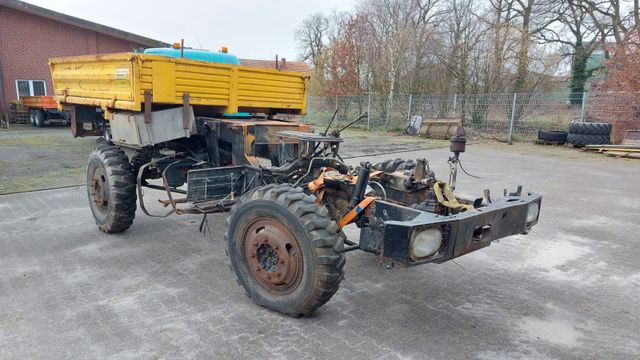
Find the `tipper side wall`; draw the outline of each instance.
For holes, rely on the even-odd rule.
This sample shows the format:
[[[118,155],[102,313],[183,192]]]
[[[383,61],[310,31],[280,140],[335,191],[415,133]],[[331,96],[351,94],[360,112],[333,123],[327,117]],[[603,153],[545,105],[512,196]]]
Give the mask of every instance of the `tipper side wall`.
[[[308,75],[301,73],[249,67],[134,53],[115,54],[58,58],[51,59],[50,63],[56,100],[64,104],[86,105],[100,107],[107,111],[119,110],[142,111],[145,91],[152,93],[152,103],[166,105],[183,105],[183,94],[189,94],[190,105],[213,107],[225,113],[250,112],[281,112],[297,114],[304,114],[306,106],[306,87]]]

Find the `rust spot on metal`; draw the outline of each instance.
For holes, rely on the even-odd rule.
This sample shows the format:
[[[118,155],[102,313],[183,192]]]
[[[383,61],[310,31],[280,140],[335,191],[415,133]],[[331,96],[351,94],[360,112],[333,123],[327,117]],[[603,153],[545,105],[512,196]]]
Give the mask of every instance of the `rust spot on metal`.
[[[148,124],[152,122],[152,92],[148,90],[144,92],[144,122]]]
[[[255,221],[248,227],[243,240],[244,255],[251,276],[262,286],[270,291],[285,293],[293,289],[302,277],[302,264],[301,251],[297,240],[285,225],[275,220],[263,218]]]
[[[107,176],[103,168],[97,167],[94,171],[92,175],[90,186],[90,190],[91,200],[98,206],[101,211],[106,211],[108,206],[108,189]]]
[[[173,200],[168,199],[164,200],[158,199],[158,202],[164,206],[164,207],[168,207],[169,205],[181,203],[185,203],[187,202],[187,198],[185,197],[183,198],[177,198],[172,201]]]

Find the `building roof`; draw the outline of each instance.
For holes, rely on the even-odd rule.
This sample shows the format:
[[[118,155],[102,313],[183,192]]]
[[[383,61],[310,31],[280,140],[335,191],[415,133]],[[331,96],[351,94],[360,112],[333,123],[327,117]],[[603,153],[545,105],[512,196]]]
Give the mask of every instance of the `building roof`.
[[[309,66],[305,62],[293,61],[288,61],[284,59],[280,59],[276,68],[276,60],[266,60],[244,59],[239,59],[241,65],[246,66],[261,68],[280,69],[278,70],[299,72],[309,74],[310,70]]]
[[[100,33],[129,41],[149,47],[164,47],[170,45],[161,41],[145,37],[107,26],[82,19],[44,8],[21,1],[15,0],[0,0],[0,6],[11,8],[20,11],[50,19],[56,21],[75,26]]]

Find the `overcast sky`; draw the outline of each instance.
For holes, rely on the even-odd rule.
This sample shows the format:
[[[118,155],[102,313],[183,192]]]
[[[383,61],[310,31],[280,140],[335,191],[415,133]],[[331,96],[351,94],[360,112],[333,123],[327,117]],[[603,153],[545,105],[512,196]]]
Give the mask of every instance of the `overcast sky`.
[[[56,11],[169,43],[185,38],[185,46],[217,50],[222,46],[228,46],[229,52],[242,58],[271,59],[277,54],[291,60],[296,59],[298,54],[293,32],[305,17],[316,12],[329,13],[333,10],[351,10],[358,0],[213,0],[207,1],[185,0],[41,0],[28,0],[27,2]]]

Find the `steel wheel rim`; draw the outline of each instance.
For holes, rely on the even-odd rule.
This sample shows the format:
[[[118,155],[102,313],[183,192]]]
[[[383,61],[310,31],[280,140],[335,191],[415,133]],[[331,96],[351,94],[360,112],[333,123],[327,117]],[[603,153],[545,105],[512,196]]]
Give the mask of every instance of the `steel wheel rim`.
[[[243,251],[244,259],[251,277],[270,293],[286,294],[292,292],[301,281],[303,261],[301,251],[297,240],[286,226],[280,222],[272,219],[261,218],[252,222],[247,228],[243,237]]]
[[[89,184],[91,201],[95,204],[95,206],[100,212],[105,213],[107,212],[109,204],[109,200],[110,194],[108,177],[103,167],[102,166],[94,168],[91,178],[91,183]]]

